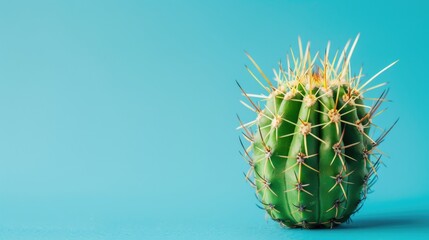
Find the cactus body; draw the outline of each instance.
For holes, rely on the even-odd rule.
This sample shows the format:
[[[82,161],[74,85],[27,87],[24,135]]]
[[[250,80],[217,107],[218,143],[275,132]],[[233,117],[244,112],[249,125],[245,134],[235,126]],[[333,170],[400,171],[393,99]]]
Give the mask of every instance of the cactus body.
[[[248,94],[240,87],[248,102],[241,102],[257,114],[256,120],[246,123],[240,121],[244,136],[251,144],[247,147],[243,146],[244,151],[243,156],[249,163],[251,168],[245,177],[255,189],[261,208],[265,209],[268,215],[283,226],[308,228],[333,227],[345,222],[360,208],[375,178],[382,153],[377,148],[391,128],[378,132],[379,138],[370,137],[369,131],[373,125],[372,120],[379,112],[379,106],[386,99],[387,90],[369,106],[364,105],[364,93],[384,85],[380,84],[373,87],[368,87],[375,77],[395,63],[393,63],[361,85],[361,73],[355,77],[351,77],[349,62],[358,37],[351,47],[350,53],[346,54],[348,43],[340,55],[336,54],[333,61],[328,61],[329,44],[324,59],[311,58],[308,47],[304,53],[301,49],[299,57],[295,58],[292,51],[292,63],[288,61],[287,71],[280,65],[279,71],[275,71],[275,86],[262,71],[252,58],[248,56],[269,86],[264,86],[257,76],[248,68],[250,73],[268,94],[258,95]],[[315,68],[315,61],[321,61],[321,67]],[[259,103],[254,102],[253,97],[263,98]]]

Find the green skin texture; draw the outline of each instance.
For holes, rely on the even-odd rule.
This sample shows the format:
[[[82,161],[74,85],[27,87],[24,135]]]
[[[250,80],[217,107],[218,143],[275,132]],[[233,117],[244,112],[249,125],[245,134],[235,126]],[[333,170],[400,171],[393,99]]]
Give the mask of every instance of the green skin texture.
[[[282,94],[268,98],[265,108],[261,111],[265,114],[258,121],[258,130],[254,137],[253,148],[254,176],[257,195],[263,206],[271,218],[283,225],[290,227],[315,228],[331,228],[349,219],[361,202],[363,194],[364,178],[368,173],[369,167],[365,162],[363,155],[364,146],[370,145],[365,136],[359,132],[356,126],[342,122],[336,124],[331,121],[327,114],[330,108],[341,109],[340,114],[348,112],[340,117],[347,122],[354,123],[366,114],[364,108],[345,103],[342,97],[346,92],[345,87],[341,86],[339,92],[335,88],[331,97],[315,87],[312,91],[318,98],[315,104],[309,107],[302,103],[303,96],[311,94],[301,88],[292,100],[284,100]],[[341,156],[344,161],[344,165],[332,147],[341,140],[341,135],[344,130],[344,135],[340,146],[354,145],[341,150]],[[302,121],[312,123],[311,134],[304,135],[299,132]],[[283,118],[276,129],[272,125],[273,115],[279,115]],[[304,159],[304,164],[299,164],[296,157],[300,153],[308,156],[315,155]],[[335,177],[340,174],[344,177],[340,184]],[[298,180],[303,186],[300,191],[297,186]],[[364,132],[370,131],[368,126]],[[324,141],[317,140],[315,136]]]
[[[256,180],[257,189],[261,189],[260,194],[264,205],[270,203],[274,205],[275,211],[266,206],[267,211],[272,218],[275,219],[283,220],[282,223],[288,226],[293,226],[292,218],[290,209],[288,205],[283,203],[287,202],[287,197],[284,193],[286,190],[284,168],[285,170],[285,159],[278,157],[277,155],[287,155],[289,149],[280,146],[290,146],[292,139],[291,137],[276,139],[274,134],[271,134],[269,139],[265,140],[267,145],[271,146],[274,149],[276,149],[276,154],[270,157],[275,168],[274,169],[268,161],[264,172],[265,162],[265,152],[259,150],[264,148],[259,133],[255,137],[255,148],[253,160],[264,159],[255,163],[254,170],[259,174],[255,174],[256,178],[264,177],[269,178],[266,175],[270,174],[270,187],[273,192],[280,193],[276,196],[266,189],[265,190],[261,181]],[[276,105],[274,108],[274,101],[269,101],[266,107],[272,109],[276,108],[279,114],[299,111],[301,103],[297,101],[289,101],[282,103],[282,98],[276,98]],[[289,134],[295,131],[295,127],[293,124],[287,122],[283,122],[278,129],[278,136]],[[262,117],[260,121],[261,135],[264,136],[270,131],[270,128],[265,128],[272,123],[267,117]],[[296,122],[298,115],[291,115],[290,121]],[[272,117],[272,113],[266,109],[263,113],[267,116]],[[302,96],[296,96],[294,100],[301,100]]]

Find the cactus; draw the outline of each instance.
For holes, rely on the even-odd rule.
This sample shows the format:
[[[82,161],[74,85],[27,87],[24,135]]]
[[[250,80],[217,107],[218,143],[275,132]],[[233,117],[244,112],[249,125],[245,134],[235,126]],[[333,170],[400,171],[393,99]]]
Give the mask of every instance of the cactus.
[[[245,178],[256,191],[256,195],[260,203],[259,207],[265,210],[268,215],[282,226],[305,228],[332,228],[350,219],[361,207],[377,177],[377,171],[384,153],[378,147],[397,121],[389,128],[383,129],[373,123],[373,119],[384,111],[379,108],[386,99],[388,90],[383,91],[379,98],[365,98],[363,94],[386,85],[384,83],[368,87],[376,77],[396,63],[396,61],[386,67],[362,84],[362,68],[357,76],[351,76],[350,59],[359,37],[358,34],[347,54],[350,40],[342,51],[329,60],[329,42],[323,57],[311,56],[308,43],[305,52],[299,39],[299,56],[296,57],[291,49],[291,58],[287,57],[287,68],[282,67],[280,62],[278,70],[274,70],[274,82],[269,79],[249,54],[246,54],[267,85],[263,83],[251,69],[245,66],[249,73],[263,89],[263,94],[247,94],[238,82],[237,83],[247,101],[240,101],[245,107],[256,113],[256,119],[246,124],[239,120],[244,138],[251,143],[247,148],[240,139],[243,149],[242,156],[250,164],[250,170],[244,174]],[[370,132],[370,128],[379,135],[376,139]]]

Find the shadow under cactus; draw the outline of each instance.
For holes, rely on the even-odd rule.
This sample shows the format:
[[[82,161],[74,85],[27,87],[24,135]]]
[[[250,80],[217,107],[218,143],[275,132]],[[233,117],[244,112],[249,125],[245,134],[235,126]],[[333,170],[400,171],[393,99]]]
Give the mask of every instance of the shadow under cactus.
[[[408,212],[404,212],[392,213],[380,216],[371,216],[361,217],[355,220],[350,224],[341,225],[340,229],[358,229],[381,228],[404,228],[412,226],[413,227],[419,227],[426,228],[429,224],[429,209],[421,212],[412,211]]]

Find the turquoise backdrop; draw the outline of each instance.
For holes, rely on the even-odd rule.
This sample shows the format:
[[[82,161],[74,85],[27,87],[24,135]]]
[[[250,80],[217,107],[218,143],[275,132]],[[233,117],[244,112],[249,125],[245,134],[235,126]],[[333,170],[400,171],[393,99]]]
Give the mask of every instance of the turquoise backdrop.
[[[429,178],[428,105],[429,5],[423,1],[317,1],[313,0],[267,1],[258,0],[176,1],[159,0],[127,1],[87,0],[65,1],[17,1],[0,1],[0,239],[250,239],[429,239]],[[367,78],[398,58],[398,64],[380,76],[377,82],[389,81],[391,103],[387,103],[389,110],[378,119],[380,125],[388,127],[399,116],[400,121],[382,147],[390,156],[380,171],[380,179],[361,212],[354,217],[354,222],[334,230],[294,230],[282,229],[270,220],[265,221],[263,211],[257,208],[253,191],[244,180],[242,172],[247,170],[246,164],[240,157],[236,113],[249,120],[253,115],[238,103],[242,97],[235,83],[236,79],[250,92],[260,91],[243,66],[250,63],[243,52],[248,50],[270,77],[279,60],[283,60],[290,47],[297,49],[297,37],[311,41],[313,52],[324,49],[329,39],[333,50],[342,48],[348,39],[353,39],[359,32],[361,37],[352,60],[355,74],[362,64]]]

